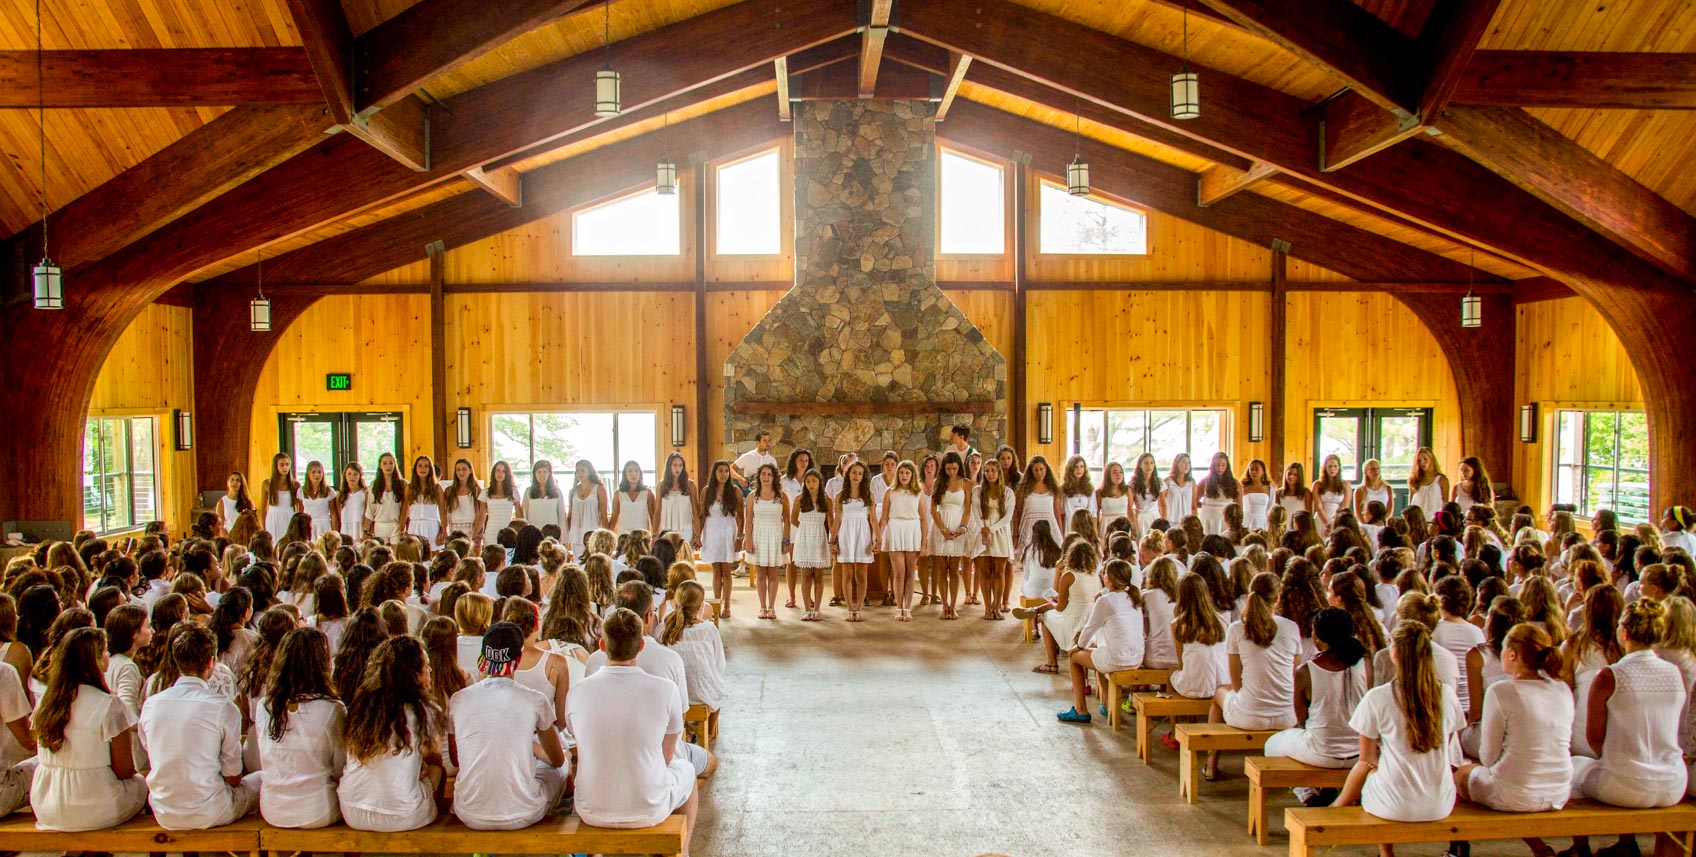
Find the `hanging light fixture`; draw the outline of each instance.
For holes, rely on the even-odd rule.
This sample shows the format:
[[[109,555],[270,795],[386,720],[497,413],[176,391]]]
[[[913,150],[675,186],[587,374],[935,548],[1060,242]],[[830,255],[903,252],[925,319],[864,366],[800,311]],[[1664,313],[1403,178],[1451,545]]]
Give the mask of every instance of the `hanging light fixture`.
[[[1461,303],[1461,327],[1466,328],[1479,328],[1482,323],[1482,299],[1474,294],[1473,283],[1473,268],[1469,265],[1468,277],[1469,281],[1469,288]],[[1475,248],[1471,253],[1472,260],[1475,264]]]
[[[1074,137],[1075,147],[1074,158],[1067,170],[1068,193],[1075,196],[1086,196],[1090,193],[1089,174],[1089,164],[1081,160],[1081,99],[1079,99],[1075,112],[1075,133]]]
[[[32,269],[34,308],[45,310],[59,310],[64,308],[62,271],[51,259],[48,249],[47,219],[49,213],[47,199],[45,137],[45,106],[42,37],[43,26],[40,0],[36,0],[37,38],[39,151],[41,162],[42,258]]]
[[[1181,120],[1199,119],[1201,109],[1199,91],[1199,75],[1190,70],[1189,63],[1187,32],[1187,1],[1183,9],[1183,67],[1181,72],[1173,75],[1171,79],[1171,118]]]
[[[669,117],[668,113],[664,117],[665,125],[661,135],[664,146],[662,159],[656,164],[656,190],[659,195],[675,195],[677,191],[677,166],[669,156]]]
[[[256,251],[256,274],[258,289],[258,294],[250,303],[250,329],[255,332],[266,332],[271,330],[271,302],[263,295],[262,280],[262,251]]]
[[[604,3],[605,9],[604,40],[605,56],[604,68],[596,72],[595,81],[595,101],[594,114],[599,117],[611,117],[619,115],[621,109],[620,74],[612,68],[610,45],[610,0]]]

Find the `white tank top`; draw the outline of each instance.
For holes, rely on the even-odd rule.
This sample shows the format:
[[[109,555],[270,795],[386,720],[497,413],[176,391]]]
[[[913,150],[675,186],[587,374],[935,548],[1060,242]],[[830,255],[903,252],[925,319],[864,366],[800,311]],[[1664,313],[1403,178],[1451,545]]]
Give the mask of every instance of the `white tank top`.
[[[626,491],[620,491],[614,496],[618,509],[618,531],[620,535],[637,530],[651,530],[648,502],[649,489],[641,488],[633,499]]]

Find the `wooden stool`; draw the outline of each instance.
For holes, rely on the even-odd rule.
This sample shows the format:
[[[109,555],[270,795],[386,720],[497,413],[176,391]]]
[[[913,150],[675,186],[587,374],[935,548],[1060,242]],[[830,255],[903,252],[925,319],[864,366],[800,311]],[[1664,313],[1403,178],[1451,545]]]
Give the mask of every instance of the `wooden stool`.
[[[1023,622],[1024,642],[1030,643],[1038,641],[1036,627],[1039,617],[1033,617]],[[1035,607],[1048,603],[1045,599],[1031,599],[1021,596],[1019,600],[1019,606],[1028,608]]]
[[[1186,723],[1177,725],[1174,731],[1180,746],[1180,771],[1179,782],[1180,794],[1189,804],[1196,804],[1202,764],[1199,757],[1202,752],[1259,750],[1263,748],[1267,739],[1276,734],[1276,730],[1249,731],[1219,723]]]
[[[1159,718],[1207,717],[1212,705],[1212,700],[1191,698],[1162,693],[1143,692],[1133,694],[1131,698],[1137,716],[1138,756],[1145,765],[1149,764],[1152,756],[1153,728],[1154,721]]]
[[[1168,687],[1170,678],[1170,670],[1158,669],[1133,669],[1108,674],[1097,672],[1096,686],[1101,694],[1108,712],[1110,726],[1113,731],[1117,731],[1121,726],[1122,714],[1120,707],[1121,689],[1130,687],[1143,686]]]
[[[1267,757],[1256,756],[1245,759],[1244,770],[1249,782],[1248,832],[1255,837],[1258,845],[1268,845],[1268,822],[1267,789],[1308,787],[1313,788],[1342,788],[1350,772],[1349,768],[1336,769],[1315,767],[1287,757]]]
[[[710,709],[704,704],[692,704],[686,711],[684,715],[685,726],[688,730],[693,723],[698,745],[707,750],[711,750],[712,742],[716,738],[718,730],[718,712]]]

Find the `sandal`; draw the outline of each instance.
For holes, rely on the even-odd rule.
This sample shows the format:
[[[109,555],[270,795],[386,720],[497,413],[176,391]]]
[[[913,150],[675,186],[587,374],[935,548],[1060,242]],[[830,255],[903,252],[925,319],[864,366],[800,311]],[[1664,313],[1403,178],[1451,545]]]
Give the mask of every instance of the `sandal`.
[[[1087,713],[1079,713],[1075,708],[1071,708],[1056,715],[1057,719],[1062,722],[1073,723],[1090,723],[1092,719],[1091,715]]]
[[[1159,739],[1161,744],[1167,748],[1175,751],[1180,749],[1180,744],[1170,732],[1161,734]]]
[[[1035,673],[1052,674],[1057,674],[1058,670],[1057,665],[1044,663],[1034,667],[1031,671]]]
[[[785,602],[785,608],[793,609],[797,607],[795,600],[792,598]]]

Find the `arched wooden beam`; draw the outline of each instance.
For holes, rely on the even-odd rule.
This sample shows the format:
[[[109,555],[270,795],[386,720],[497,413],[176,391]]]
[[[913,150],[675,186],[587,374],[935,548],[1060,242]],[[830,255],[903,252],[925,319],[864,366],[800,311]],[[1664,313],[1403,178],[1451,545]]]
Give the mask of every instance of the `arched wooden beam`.
[[[1511,483],[1513,476],[1515,425],[1514,395],[1516,338],[1516,313],[1510,294],[1482,294],[1482,325],[1471,329],[1460,327],[1460,299],[1452,294],[1398,292],[1394,296],[1420,319],[1444,352],[1457,387],[1463,455],[1478,455],[1495,482]],[[1381,372],[1409,371],[1410,367],[1384,366]]]

